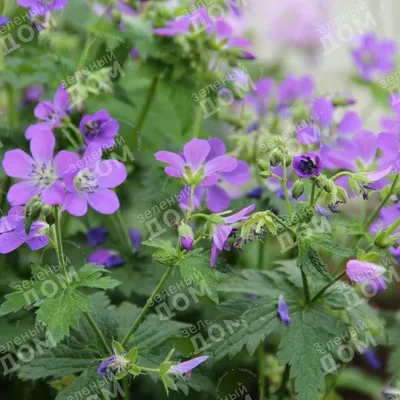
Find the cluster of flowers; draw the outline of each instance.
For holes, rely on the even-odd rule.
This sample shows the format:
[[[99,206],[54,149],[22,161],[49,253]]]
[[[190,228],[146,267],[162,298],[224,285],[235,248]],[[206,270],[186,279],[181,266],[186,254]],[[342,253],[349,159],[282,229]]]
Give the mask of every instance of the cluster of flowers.
[[[118,186],[125,181],[127,174],[124,164],[116,160],[101,160],[103,148],[114,144],[114,138],[119,128],[118,122],[112,119],[106,111],[102,110],[92,115],[83,116],[79,126],[79,131],[86,144],[84,153],[81,159],[77,153],[63,150],[54,155],[56,143],[53,129],[62,126],[68,115],[69,95],[61,85],[54,96],[53,102],[45,101],[41,102],[35,107],[34,114],[41,122],[31,125],[26,131],[25,136],[30,142],[30,155],[19,149],[7,151],[2,162],[5,173],[10,177],[20,179],[8,190],[7,199],[12,207],[8,216],[1,219],[0,254],[9,253],[26,241],[34,249],[45,246],[48,241],[45,234],[48,226],[39,220],[32,227],[29,233],[25,233],[22,208],[34,198],[39,198],[44,205],[53,206],[58,205],[72,215],[81,216],[86,215],[89,205],[98,212],[104,214],[113,214],[120,206],[117,195],[110,189]]]

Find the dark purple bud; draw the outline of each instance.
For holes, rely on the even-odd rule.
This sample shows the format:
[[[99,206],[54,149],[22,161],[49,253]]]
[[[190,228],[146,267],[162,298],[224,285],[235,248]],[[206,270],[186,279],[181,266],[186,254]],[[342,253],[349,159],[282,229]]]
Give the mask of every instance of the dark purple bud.
[[[138,59],[140,58],[140,54],[139,52],[136,48],[132,48],[131,52],[130,53],[131,57],[134,59]]]
[[[91,247],[95,247],[100,245],[104,243],[106,241],[108,232],[105,228],[98,227],[100,228],[92,228],[88,231],[87,235],[87,239],[88,243]]]
[[[106,268],[113,268],[121,266],[125,264],[125,260],[121,257],[117,255],[113,255],[109,257],[104,264]]]
[[[377,356],[375,352],[371,349],[366,349],[364,354],[371,368],[375,370],[380,370],[382,366],[382,364],[380,360]]]
[[[10,18],[4,16],[0,16],[0,27],[5,26],[10,20]]]
[[[284,302],[283,296],[280,296],[278,301],[277,314],[280,320],[287,325],[290,324],[291,320],[288,308],[285,301]]]
[[[247,193],[246,197],[248,198],[252,198],[259,199],[261,198],[263,192],[263,188],[261,187],[256,187]]]
[[[138,250],[141,244],[142,240],[142,235],[140,231],[135,229],[130,229],[129,232],[130,239],[133,247],[136,250]]]
[[[247,131],[247,133],[252,133],[250,132],[257,131],[259,128],[259,123],[260,122],[256,121],[252,123],[248,126]]]
[[[184,249],[188,251],[192,250],[193,244],[193,240],[190,234],[186,234],[185,236],[181,236],[181,244]]]
[[[26,88],[24,94],[24,103],[27,104],[33,103],[37,101],[42,97],[44,90],[43,91],[43,86],[39,85],[33,85]],[[1,19],[0,21],[0,26],[1,24]]]
[[[255,60],[256,58],[255,54],[254,54],[251,52],[247,51],[243,51],[243,53],[242,54],[244,59],[251,60]]]

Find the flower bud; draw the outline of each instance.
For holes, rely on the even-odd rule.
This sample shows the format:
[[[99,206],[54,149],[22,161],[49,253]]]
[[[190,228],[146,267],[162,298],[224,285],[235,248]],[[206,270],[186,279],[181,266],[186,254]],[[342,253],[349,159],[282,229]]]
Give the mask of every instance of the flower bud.
[[[179,226],[178,231],[180,238],[181,245],[185,250],[189,251],[192,250],[193,246],[193,236],[194,236],[192,228],[188,225],[183,223]]]
[[[375,246],[382,249],[387,249],[391,247],[397,246],[397,242],[400,236],[396,235],[390,236],[390,233],[385,229],[376,236],[374,243]]]
[[[270,171],[262,171],[264,172],[259,172],[259,174],[262,178],[266,179],[271,177],[272,175]]]
[[[298,199],[304,192],[304,187],[305,189],[304,183],[303,181],[299,179],[293,184],[292,191],[292,196],[294,199]]]
[[[121,15],[120,11],[114,8],[111,13],[111,20],[117,25],[119,25],[121,22]]]
[[[273,151],[272,150],[270,157],[269,162],[270,160],[270,165],[273,167],[279,166],[282,163],[283,157],[281,149],[277,149]]]
[[[34,222],[40,218],[42,211],[44,205],[38,197],[33,197],[26,205],[24,209],[24,214],[25,230],[26,234],[28,234],[30,230],[30,228],[33,223]]]
[[[292,161],[293,159],[287,152],[284,157],[285,165],[286,167],[290,167],[292,165]]]
[[[258,169],[262,172],[269,171],[270,167],[270,165],[267,161],[259,159],[257,162]]]
[[[335,186],[332,180],[328,179],[327,179],[324,186],[323,187],[323,188],[326,192],[331,193],[333,190]]]

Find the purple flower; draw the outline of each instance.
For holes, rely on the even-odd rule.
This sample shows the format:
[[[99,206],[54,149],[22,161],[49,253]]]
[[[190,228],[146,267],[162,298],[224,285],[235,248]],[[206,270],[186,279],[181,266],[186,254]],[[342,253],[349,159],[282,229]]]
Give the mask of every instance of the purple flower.
[[[249,191],[246,195],[247,198],[251,198],[260,199],[264,191],[264,189],[263,188],[259,186]]]
[[[53,102],[47,101],[40,102],[34,109],[34,113],[35,117],[45,122],[33,125],[26,131],[25,136],[27,139],[31,139],[36,133],[37,129],[44,125],[51,128],[61,126],[61,119],[67,116],[68,110],[69,96],[68,92],[64,89],[63,85],[60,85],[53,99]]]
[[[64,208],[71,214],[77,216],[81,216],[87,213],[88,204],[99,213],[104,214],[113,214],[119,207],[119,201],[117,195],[109,188],[115,188],[125,181],[127,175],[125,167],[121,162],[114,160],[107,160],[101,161],[102,149],[98,143],[92,143],[88,145],[81,161],[76,153],[68,152],[69,165],[64,171],[63,176],[67,191],[65,195]]]
[[[55,140],[54,136],[50,130],[44,130],[33,137],[30,143],[32,157],[21,150],[17,149],[6,152],[2,163],[5,173],[10,177],[23,179],[22,181],[13,185],[10,189],[7,195],[7,199],[12,206],[26,204],[33,197],[40,194],[42,202],[49,205],[62,204],[64,197],[64,191],[65,185],[59,179],[63,171],[69,166],[66,151],[59,152],[53,160],[53,155],[55,144]]]
[[[318,176],[322,171],[323,167],[322,162],[320,158],[317,154],[313,153],[308,153],[293,158],[293,169],[296,174],[301,178],[309,178],[314,176]]]
[[[311,100],[315,91],[315,86],[311,76],[307,75],[300,78],[295,77],[290,75],[286,77],[286,79],[279,84],[277,88],[277,96],[278,100],[279,108],[285,108],[293,104],[296,100],[300,100],[307,101]]]
[[[114,355],[102,361],[99,366],[97,370],[98,373],[102,376],[107,376],[109,371],[109,369],[115,362],[117,358],[118,357]]]
[[[192,28],[196,32],[202,31],[211,26],[213,22],[209,16],[206,7],[203,7],[188,16],[184,16],[165,23],[165,27],[159,28],[154,29],[153,32],[157,35],[162,36],[166,36],[171,37],[179,35],[186,35],[190,34]],[[199,21],[203,21],[205,24],[198,25]]]
[[[374,32],[363,34],[359,39],[359,46],[353,50],[353,57],[359,73],[364,80],[372,80],[377,75],[383,75],[388,73],[393,70],[395,66],[396,44],[394,41],[385,39],[379,40]]]
[[[219,252],[223,249],[229,250],[230,248],[226,242],[233,229],[232,225],[229,225],[247,219],[247,214],[252,212],[256,205],[253,204],[228,217],[224,217],[225,225],[217,224],[212,226],[212,234],[213,242],[211,250],[210,266],[214,268]]]
[[[223,155],[212,157],[208,162],[207,158],[212,150],[207,140],[197,139],[193,139],[184,146],[183,155],[167,151],[160,151],[155,154],[155,158],[159,161],[169,164],[164,171],[170,176],[184,179],[187,184],[197,184],[202,182],[207,183],[206,178],[210,181],[212,180],[216,183],[218,177],[217,173],[230,172],[237,168],[238,163],[235,158]]]
[[[329,127],[331,137],[333,127],[335,128],[334,132],[338,134],[339,138],[343,135],[347,135],[360,132],[362,126],[362,122],[360,117],[353,111],[347,112],[338,123],[334,125],[333,113],[334,109],[333,103],[329,100],[325,98],[319,98],[314,101],[311,110],[311,116],[314,122],[299,126],[296,132],[298,140],[303,144],[307,145],[319,143],[321,139],[321,131],[327,131]]]
[[[181,236],[180,241],[183,248],[188,251],[192,250],[193,246],[193,239],[190,234],[186,234],[185,236]]]
[[[130,229],[129,232],[130,239],[133,247],[136,250],[138,250],[141,244],[142,240],[142,235],[140,231],[135,229]]]
[[[26,242],[31,250],[37,250],[48,245],[49,241],[47,234],[49,228],[48,224],[39,220],[33,223],[28,234],[26,234],[23,212],[23,207],[14,207],[9,210],[8,216],[0,218],[0,254],[6,254],[12,252]]]
[[[24,105],[33,103],[37,101],[42,97],[43,93],[44,90],[42,85],[32,85],[28,87],[27,87],[24,92],[24,98],[23,103]]]
[[[246,102],[253,106],[259,116],[263,116],[268,111],[268,107],[272,99],[272,93],[274,85],[274,80],[271,78],[264,78],[255,82],[255,90],[246,96]],[[249,133],[249,127],[248,130]]]
[[[93,253],[88,256],[88,262],[93,263],[100,266],[104,266],[107,268],[112,268],[124,265],[126,261],[121,257],[114,251],[105,249],[99,249]]]
[[[203,181],[195,190],[192,207],[194,209],[200,206],[205,197],[208,209],[214,213],[218,213],[224,211],[229,207],[231,199],[226,190],[220,184],[227,184],[235,186],[240,186],[247,182],[250,176],[250,168],[246,162],[234,159],[237,163],[236,168],[229,172],[216,172]],[[226,152],[225,143],[220,139],[214,138],[207,141],[210,147],[210,151],[205,159],[205,163],[210,162],[219,157],[223,157]],[[188,210],[190,189],[187,185],[180,193],[181,198],[180,207]]]
[[[87,144],[94,142],[100,143],[103,147],[106,146],[114,146],[114,138],[117,134],[119,129],[119,124],[116,120],[112,119],[108,112],[104,110],[100,110],[93,115],[87,115],[83,117],[79,125],[79,129]]]
[[[17,2],[20,6],[30,8],[31,12],[39,15],[43,15],[52,10],[56,10],[63,9],[68,4],[68,0],[17,0]]]
[[[100,245],[104,243],[105,242],[107,238],[108,232],[105,228],[97,227],[99,228],[92,228],[88,231],[87,235],[87,239],[88,243],[91,247],[95,247]]]
[[[372,263],[356,260],[351,260],[347,262],[346,270],[346,274],[352,281],[360,283],[367,283],[374,279],[379,277],[385,273],[385,269],[384,268]]]
[[[181,374],[185,374],[189,372],[205,361],[210,357],[208,356],[200,356],[187,361],[176,364],[172,366],[169,372]]]
[[[367,348],[364,354],[368,362],[372,369],[377,370],[377,371],[381,369],[382,365],[381,361],[380,360],[374,350]]]
[[[290,324],[291,320],[289,310],[285,301],[284,300],[283,296],[282,295],[279,297],[277,309],[277,314],[279,318],[283,323],[287,325]]]
[[[0,27],[2,27],[6,25],[10,20],[10,18],[4,16],[0,16]]]

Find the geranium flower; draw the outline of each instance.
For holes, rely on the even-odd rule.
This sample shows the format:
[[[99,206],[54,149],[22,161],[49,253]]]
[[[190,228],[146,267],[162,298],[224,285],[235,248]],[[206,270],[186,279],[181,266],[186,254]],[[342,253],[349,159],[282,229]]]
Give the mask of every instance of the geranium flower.
[[[346,269],[346,274],[352,281],[357,282],[362,284],[367,283],[379,277],[385,273],[385,269],[382,267],[375,264],[363,261],[354,260],[350,260],[347,264]]]
[[[359,46],[356,47],[353,52],[353,57],[358,71],[364,80],[372,80],[377,75],[383,75],[388,73],[394,69],[395,65],[395,57],[397,48],[396,43],[392,40],[385,39],[379,40],[374,32],[363,34],[359,39]]]
[[[125,260],[121,257],[115,251],[106,249],[99,249],[93,253],[88,256],[88,262],[101,266],[101,265],[107,268],[114,268],[125,264]]]
[[[30,8],[31,12],[39,15],[43,15],[52,10],[56,10],[63,9],[68,4],[68,0],[17,0],[17,2],[20,6]]]
[[[282,295],[281,295],[278,300],[277,313],[280,320],[287,325],[290,324],[291,320],[289,310],[285,301]]]
[[[47,234],[49,227],[47,223],[39,220],[34,222],[31,226],[28,234],[26,234],[23,212],[23,207],[11,207],[7,216],[0,219],[0,253],[5,254],[10,253],[25,243],[27,243],[31,250],[37,250],[48,245],[49,241]]]
[[[323,166],[321,159],[317,154],[313,153],[308,153],[293,158],[293,169],[296,174],[301,178],[309,178],[314,176],[318,176],[322,172]]]
[[[233,229],[231,224],[248,219],[247,214],[252,212],[256,205],[253,204],[228,217],[223,217],[226,225],[219,224],[213,225],[211,233],[213,240],[211,251],[210,266],[214,268],[219,252],[223,249],[230,249],[226,242]]]
[[[23,105],[27,105],[33,103],[37,101],[42,97],[44,90],[42,85],[31,85],[25,89],[24,94],[23,101]]]
[[[99,227],[95,228],[91,228],[87,233],[87,239],[88,243],[91,247],[95,247],[100,245],[104,243],[105,242],[107,238],[108,232],[105,228]]]
[[[300,126],[296,131],[297,139],[303,144],[308,145],[318,143],[321,141],[321,132],[329,132],[329,139],[331,140],[336,138],[331,135],[335,133],[339,136],[335,139],[339,139],[344,135],[354,134],[360,131],[362,127],[362,123],[361,119],[356,112],[352,111],[347,112],[335,126],[333,117],[334,111],[334,107],[331,100],[322,97],[314,100],[311,108],[310,115],[312,119],[312,122]],[[332,130],[333,125],[335,129]]]
[[[297,78],[295,76],[289,75],[282,82],[278,84],[277,89],[278,110],[286,109],[286,108],[291,106],[296,100],[308,101],[312,99],[315,91],[315,86],[311,76],[307,75]]]
[[[10,20],[10,18],[4,16],[0,16],[0,27],[2,27],[6,25]]]
[[[247,103],[251,105],[255,110],[260,117],[264,115],[268,110],[269,103],[271,102],[274,85],[274,80],[271,78],[263,78],[255,82],[255,89],[247,95],[245,99]]]
[[[97,143],[92,143],[88,145],[82,160],[80,160],[77,154],[67,151],[69,159],[69,168],[64,170],[63,176],[67,191],[65,195],[64,208],[71,214],[77,216],[81,216],[87,213],[88,204],[99,213],[104,214],[113,214],[119,207],[119,201],[117,195],[109,188],[114,188],[124,182],[127,176],[126,170],[124,164],[115,160],[108,160],[100,161],[102,152],[101,146]]]
[[[119,129],[119,124],[114,118],[113,120],[106,110],[101,110],[92,115],[87,115],[82,118],[79,125],[79,129],[87,144],[88,143],[96,142],[105,147],[114,145],[114,138],[117,134]]]
[[[138,250],[141,245],[142,239],[142,235],[140,231],[136,229],[130,229],[129,231],[129,235],[132,245],[135,250]]]
[[[237,186],[245,184],[248,180],[250,176],[250,168],[246,162],[234,159],[238,162],[236,168],[229,172],[217,172],[205,180],[196,188],[194,192],[192,208],[194,209],[199,207],[205,197],[208,209],[214,213],[218,213],[224,211],[229,207],[231,199],[228,193],[221,185],[221,183]],[[218,138],[214,138],[207,141],[210,146],[210,150],[204,162],[210,162],[218,157],[224,156],[226,152],[226,148],[224,142]],[[184,209],[188,209],[190,188],[186,186],[180,193],[181,198],[180,207]]]
[[[47,101],[40,102],[34,109],[34,113],[35,117],[45,122],[31,125],[27,130],[25,134],[26,139],[31,139],[37,132],[47,128],[52,128],[61,126],[61,119],[67,116],[69,108],[68,105],[70,97],[68,93],[64,88],[63,85],[60,85],[54,97],[53,102]]]
[[[159,161],[169,164],[164,171],[170,176],[184,179],[186,183],[191,184],[207,183],[206,178],[210,181],[216,182],[218,176],[217,173],[233,171],[237,166],[237,160],[233,157],[222,155],[218,156],[207,162],[207,157],[211,151],[211,147],[207,140],[197,139],[193,139],[184,146],[183,155],[167,151],[160,151],[155,154],[155,158]]]
[[[10,189],[7,195],[7,199],[12,206],[21,205],[26,204],[33,196],[40,195],[42,202],[49,205],[62,204],[64,197],[64,191],[65,185],[59,179],[65,169],[69,166],[66,151],[59,152],[53,160],[53,155],[55,144],[55,140],[54,136],[50,130],[44,130],[33,137],[30,143],[32,157],[21,150],[17,149],[6,152],[2,163],[5,173],[10,177],[22,179],[22,181],[13,185]]]
[[[209,357],[210,356],[200,356],[187,361],[176,364],[172,366],[168,372],[171,373],[186,374],[188,373],[202,363],[206,361]]]

